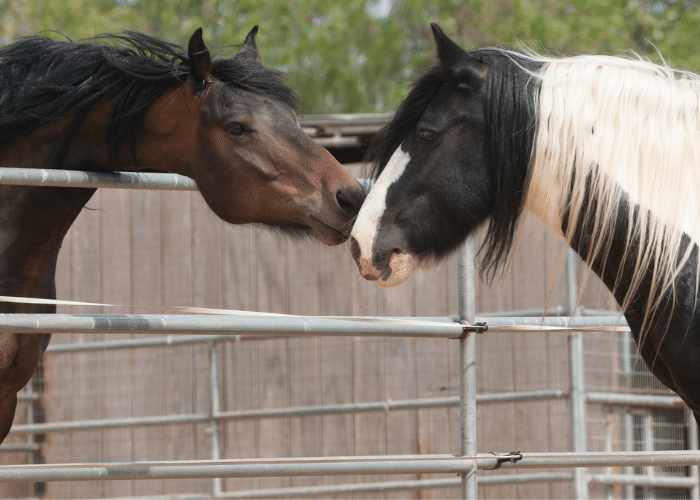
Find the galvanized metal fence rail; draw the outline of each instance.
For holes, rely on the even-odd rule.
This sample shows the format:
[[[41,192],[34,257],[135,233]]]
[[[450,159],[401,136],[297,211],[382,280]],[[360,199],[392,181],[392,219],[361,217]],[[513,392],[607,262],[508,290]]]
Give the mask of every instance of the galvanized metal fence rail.
[[[570,390],[530,391],[488,395],[476,395],[476,330],[464,330],[464,325],[485,322],[490,326],[522,326],[599,328],[624,324],[617,316],[574,317],[576,287],[573,254],[567,261],[568,312],[565,317],[476,317],[474,295],[473,242],[469,241],[460,252],[458,317],[424,318],[338,318],[266,315],[221,316],[205,315],[139,315],[80,314],[34,315],[0,314],[0,331],[71,333],[170,333],[165,337],[50,346],[48,352],[56,353],[83,350],[134,348],[164,344],[208,342],[211,346],[210,385],[212,403],[209,414],[199,414],[18,425],[11,433],[29,435],[26,447],[14,445],[12,449],[36,450],[31,437],[34,433],[82,429],[206,421],[212,423],[211,460],[201,461],[105,463],[99,464],[55,464],[0,466],[0,481],[96,480],[212,477],[212,497],[257,498],[449,487],[461,484],[462,498],[477,498],[477,485],[517,481],[574,481],[574,498],[588,498],[588,484],[654,486],[687,489],[691,498],[700,498],[698,479],[700,454],[697,450],[697,427],[688,425],[691,450],[674,452],[626,452],[592,453],[586,451],[586,404],[595,403],[610,405],[682,408],[679,398],[586,392],[584,384],[583,332],[569,330]],[[460,392],[458,398],[439,398],[249,411],[223,412],[218,408],[217,344],[232,337],[271,336],[393,336],[459,339]],[[459,405],[461,456],[443,455],[387,456],[241,460],[221,460],[216,426],[223,420],[431,407]],[[569,398],[571,406],[573,453],[548,453],[478,454],[476,439],[476,404],[480,403]],[[132,173],[104,174],[43,170],[0,169],[0,183],[27,185],[197,190],[193,180],[171,174]],[[346,474],[380,474],[458,473],[462,479],[408,481],[222,493],[220,477]],[[536,473],[477,479],[478,469],[508,468],[574,468],[572,473]],[[630,467],[676,465],[689,466],[689,477],[638,476],[631,473]],[[627,474],[586,474],[586,467],[626,467]],[[29,391],[23,399],[37,398]]]

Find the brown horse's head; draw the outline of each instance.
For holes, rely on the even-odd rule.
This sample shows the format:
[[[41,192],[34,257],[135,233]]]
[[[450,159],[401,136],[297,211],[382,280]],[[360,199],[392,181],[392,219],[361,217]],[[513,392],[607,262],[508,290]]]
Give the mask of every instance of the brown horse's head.
[[[300,127],[297,116],[298,101],[295,94],[281,81],[280,74],[260,65],[256,43],[257,25],[247,37],[241,51],[234,58],[212,60],[202,37],[201,27],[193,34],[188,45],[189,73],[185,84],[170,94],[166,93],[145,117],[144,129],[160,130],[160,134],[143,134],[140,151],[162,151],[163,147],[152,147],[154,138],[165,133],[169,144],[167,169],[192,177],[210,208],[223,220],[234,224],[260,223],[277,227],[293,234],[314,233],[324,244],[333,245],[346,241],[365,194],[361,186],[328,152],[309,137]]]

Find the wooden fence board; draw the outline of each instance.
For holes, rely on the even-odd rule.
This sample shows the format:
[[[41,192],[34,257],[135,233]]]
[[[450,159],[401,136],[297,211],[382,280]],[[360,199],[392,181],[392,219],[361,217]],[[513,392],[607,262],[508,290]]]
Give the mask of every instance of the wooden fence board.
[[[133,193],[96,197],[89,205],[105,212],[84,211],[72,230],[59,259],[64,269],[57,274],[59,297],[156,305],[190,305],[301,314],[401,315],[456,316],[456,257],[397,291],[383,291],[360,277],[346,247],[326,248],[312,242],[294,243],[266,230],[225,226],[209,212],[197,193]],[[228,341],[221,346],[221,409],[234,410],[458,395],[457,341],[351,338]],[[208,345],[145,349],[127,353],[51,355],[48,360],[51,377],[47,398],[49,420],[208,412]],[[458,449],[458,408],[449,408],[223,422],[221,444],[223,458],[401,453],[456,453]],[[205,425],[187,424],[114,431],[94,431],[53,434],[49,461],[81,461],[121,455],[133,460],[208,458],[209,435]],[[536,388],[566,376],[566,360],[562,358],[562,336],[556,334],[486,335],[478,337],[478,392]],[[487,405],[479,407],[479,452],[526,448],[568,447],[560,442],[568,431],[565,402]],[[543,307],[552,266],[546,231],[533,251],[523,244],[504,281],[489,285],[477,280],[477,311],[492,311]],[[97,497],[108,493],[138,495],[209,491],[210,480],[127,481],[121,486],[50,482],[46,492],[56,497]],[[232,479],[224,481],[225,489],[344,483],[388,479],[384,476],[310,478]],[[567,486],[544,487],[480,486],[482,497],[557,497]],[[594,278],[584,292],[582,303],[590,307],[609,300]],[[564,305],[562,278],[557,285],[550,306]],[[125,390],[107,381],[114,372],[125,378]],[[92,337],[62,336],[54,341],[85,341]],[[439,497],[437,492],[419,492],[420,498]],[[522,361],[523,352],[537,356],[536,361]],[[106,249],[101,255],[94,246]]]

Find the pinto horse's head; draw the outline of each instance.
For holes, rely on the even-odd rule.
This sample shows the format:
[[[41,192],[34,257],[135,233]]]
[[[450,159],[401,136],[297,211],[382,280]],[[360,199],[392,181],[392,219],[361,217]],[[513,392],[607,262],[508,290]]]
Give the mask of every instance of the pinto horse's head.
[[[192,177],[210,208],[223,220],[233,224],[259,223],[275,227],[293,235],[313,234],[325,244],[334,245],[346,240],[365,195],[357,180],[340,165],[329,152],[312,140],[300,127],[297,115],[298,97],[282,82],[279,72],[261,66],[256,43],[257,25],[248,35],[240,52],[231,59],[212,59],[202,38],[201,27],[193,34],[188,45],[189,74],[177,97],[187,105],[171,108],[168,98],[162,99],[161,114],[156,116],[167,123],[177,120],[182,131],[178,144],[173,144],[185,166],[180,173]],[[172,116],[179,108],[184,117]],[[156,121],[152,113],[150,123]]]
[[[437,46],[438,64],[418,80],[390,123],[377,134],[366,159],[375,166],[376,184],[370,192],[358,216],[351,235],[351,247],[361,273],[366,279],[377,280],[380,287],[393,287],[406,281],[416,268],[442,258],[454,251],[467,236],[488,219],[490,223],[484,244],[482,265],[491,278],[504,260],[513,243],[516,225],[522,211],[534,131],[533,99],[538,85],[529,78],[539,65],[526,57],[499,49],[481,49],[468,53],[446,36],[436,24],[431,24]]]
[[[488,67],[453,43],[436,25],[432,25],[440,64],[416,83],[391,123],[377,136],[373,151],[378,177],[359,214],[352,233],[351,246],[362,276],[370,280],[377,280],[380,287],[392,287],[403,283],[420,263],[442,257],[450,252],[491,213],[493,202],[491,195],[493,179],[484,154],[484,105]]]

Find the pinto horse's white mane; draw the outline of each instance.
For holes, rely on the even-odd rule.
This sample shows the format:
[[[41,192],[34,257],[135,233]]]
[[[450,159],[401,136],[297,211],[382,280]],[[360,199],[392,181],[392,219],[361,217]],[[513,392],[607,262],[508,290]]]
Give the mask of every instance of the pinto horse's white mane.
[[[646,246],[629,242],[624,250],[637,271],[626,294],[627,302],[633,298],[647,270],[654,268],[653,289],[649,291],[651,297],[659,298],[673,288],[673,280],[689,257],[689,250],[678,260],[683,232],[695,243],[700,241],[700,76],[641,60],[604,56],[580,56],[572,58],[540,59],[545,65],[533,77],[539,79],[540,89],[537,102],[537,124],[526,207],[561,234],[563,214],[568,211],[566,238],[570,242],[577,227],[587,219],[592,226],[590,262],[606,258],[618,217],[626,217],[629,223],[628,242],[648,240]],[[591,193],[597,202],[594,213],[587,213],[586,192]],[[647,322],[660,304],[656,303],[648,304]],[[629,202],[627,213],[617,213],[622,200]],[[642,209],[633,213],[635,204]]]

